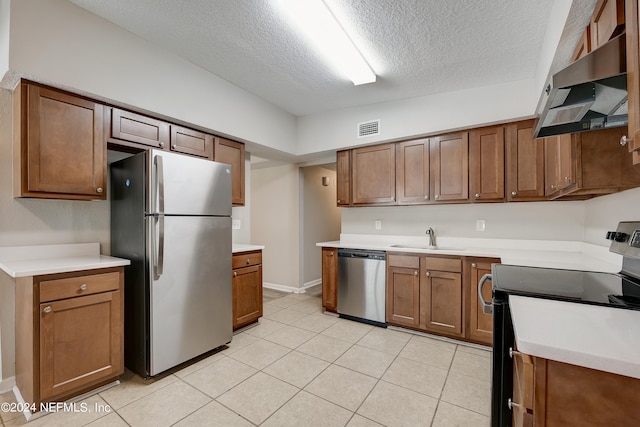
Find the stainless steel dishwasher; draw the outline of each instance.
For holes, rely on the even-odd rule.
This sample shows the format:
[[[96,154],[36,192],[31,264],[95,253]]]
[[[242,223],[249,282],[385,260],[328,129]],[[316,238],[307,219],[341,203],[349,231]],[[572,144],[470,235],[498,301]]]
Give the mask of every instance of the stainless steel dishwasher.
[[[386,327],[385,309],[386,293],[386,253],[382,251],[376,251],[352,249],[338,249],[338,287],[337,310],[341,317]]]

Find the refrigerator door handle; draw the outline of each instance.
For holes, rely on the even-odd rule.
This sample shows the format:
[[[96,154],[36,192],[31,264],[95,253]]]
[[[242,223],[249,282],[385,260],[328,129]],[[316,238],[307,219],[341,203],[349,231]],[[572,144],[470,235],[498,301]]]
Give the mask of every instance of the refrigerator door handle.
[[[156,168],[156,178],[158,207],[158,215],[155,217],[158,225],[158,242],[156,250],[156,262],[154,266],[154,272],[155,280],[158,280],[163,273],[164,255],[164,236],[165,232],[164,227],[164,177],[163,160],[162,156],[157,155],[154,157],[154,161]]]

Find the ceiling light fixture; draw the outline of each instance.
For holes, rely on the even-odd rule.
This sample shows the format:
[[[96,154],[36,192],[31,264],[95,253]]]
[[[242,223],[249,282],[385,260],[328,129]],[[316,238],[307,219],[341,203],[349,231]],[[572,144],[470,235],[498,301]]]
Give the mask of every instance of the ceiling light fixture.
[[[353,81],[354,85],[358,85],[375,82],[377,77],[327,5],[323,0],[271,0],[271,3],[277,6],[293,25],[306,35],[332,66]]]

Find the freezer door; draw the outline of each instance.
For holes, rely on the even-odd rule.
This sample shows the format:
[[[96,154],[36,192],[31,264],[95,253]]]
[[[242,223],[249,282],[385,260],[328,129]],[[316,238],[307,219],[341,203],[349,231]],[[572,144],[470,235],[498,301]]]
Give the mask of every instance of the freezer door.
[[[231,192],[231,169],[230,165],[159,150],[149,150],[146,154],[148,158],[148,180],[150,187],[148,193],[147,212],[171,215],[203,215],[230,216],[232,203]]]
[[[232,316],[231,217],[196,217],[164,217],[164,243],[163,260],[158,257],[160,242],[158,238],[161,217],[146,217],[151,237],[149,244],[150,262],[149,276],[152,280],[150,287],[150,375],[155,375],[201,354],[230,342],[232,334]],[[162,268],[158,269],[157,262],[163,262]]]

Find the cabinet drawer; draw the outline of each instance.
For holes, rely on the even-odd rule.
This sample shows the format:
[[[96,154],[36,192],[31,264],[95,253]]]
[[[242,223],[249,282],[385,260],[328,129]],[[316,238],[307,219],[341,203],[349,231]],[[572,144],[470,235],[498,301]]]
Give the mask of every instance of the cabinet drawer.
[[[40,302],[52,301],[61,299],[93,294],[119,289],[120,280],[120,276],[118,272],[110,272],[106,273],[96,274],[40,281]]]
[[[448,258],[428,257],[424,257],[424,268],[427,270],[432,270],[454,272],[460,273],[462,270],[462,263],[460,258]]]
[[[403,255],[397,255],[389,254],[387,258],[389,267],[411,268],[415,269],[419,269],[419,256]]]
[[[262,255],[260,251],[254,252],[248,252],[244,253],[234,254],[232,260],[232,268],[234,269],[253,265],[257,265],[262,264]]]

